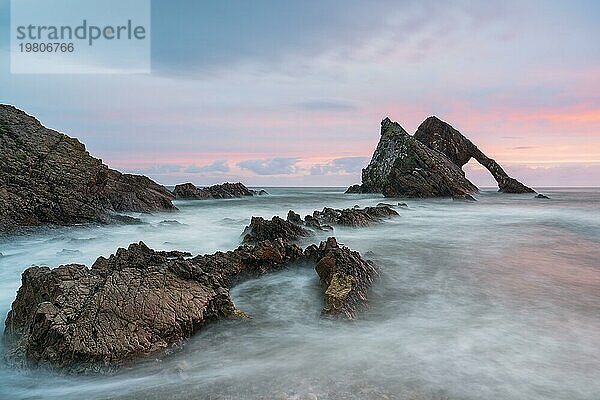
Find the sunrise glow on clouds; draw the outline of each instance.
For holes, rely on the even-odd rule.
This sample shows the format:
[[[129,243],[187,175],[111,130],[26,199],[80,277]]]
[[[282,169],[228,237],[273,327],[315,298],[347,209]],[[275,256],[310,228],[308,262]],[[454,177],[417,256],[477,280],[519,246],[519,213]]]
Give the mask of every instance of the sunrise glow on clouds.
[[[525,183],[534,186],[600,186],[600,46],[598,42],[600,5],[594,1],[562,2],[385,2],[311,2],[217,3],[182,1],[174,8],[170,2],[153,0],[153,73],[149,75],[111,76],[9,76],[6,38],[0,39],[0,102],[9,102],[37,117],[46,125],[81,139],[92,153],[122,171],[144,173],[167,185],[185,181],[204,184],[241,180],[251,185],[346,185],[360,181],[360,169],[366,165],[379,139],[379,122],[386,116],[401,123],[411,133],[430,114],[448,121]],[[468,176],[481,185],[494,185],[492,178],[474,164],[466,167]],[[7,1],[0,1],[0,24],[7,25]],[[261,7],[269,7],[270,13],[260,12]]]

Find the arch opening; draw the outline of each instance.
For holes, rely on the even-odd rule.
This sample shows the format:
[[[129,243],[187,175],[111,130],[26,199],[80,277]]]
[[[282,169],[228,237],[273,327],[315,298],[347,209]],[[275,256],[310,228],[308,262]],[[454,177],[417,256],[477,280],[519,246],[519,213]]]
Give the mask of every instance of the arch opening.
[[[471,158],[468,163],[463,166],[462,169],[464,172],[466,177],[475,185],[480,188],[485,189],[499,189],[498,183],[488,169],[479,163],[475,158]]]

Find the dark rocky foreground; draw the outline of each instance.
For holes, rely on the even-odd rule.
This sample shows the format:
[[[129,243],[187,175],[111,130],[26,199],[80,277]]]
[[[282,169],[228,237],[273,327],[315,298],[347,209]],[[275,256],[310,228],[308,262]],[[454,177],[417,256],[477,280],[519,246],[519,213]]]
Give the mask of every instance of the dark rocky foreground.
[[[379,205],[375,207],[341,209],[325,208],[321,211],[314,211],[312,215],[306,215],[303,221],[300,215],[290,210],[285,220],[275,215],[270,221],[260,217],[252,217],[250,225],[246,227],[242,234],[244,243],[257,243],[264,240],[272,240],[278,238],[284,238],[293,241],[309,236],[316,231],[333,231],[333,225],[356,227],[362,227],[381,222],[386,218],[398,216],[397,212],[388,205]]]
[[[456,129],[435,117],[429,117],[419,127],[414,136],[409,135],[398,123],[386,118],[381,122],[381,137],[370,163],[362,172],[362,185],[352,185],[346,193],[381,193],[388,197],[422,197],[465,196],[475,193],[479,190],[466,178],[462,168],[471,158],[475,158],[479,163],[489,170],[498,183],[499,191],[507,193],[534,193],[533,189],[529,188],[507,174],[496,161],[488,157]]]
[[[246,314],[236,309],[229,295],[229,287],[245,279],[301,263],[314,263],[325,291],[323,315],[352,319],[366,306],[368,291],[373,281],[378,275],[377,268],[357,253],[337,244],[334,238],[305,250],[280,238],[251,245],[245,244],[232,251],[192,257],[188,253],[154,251],[141,242],[119,250],[108,258],[99,257],[90,269],[82,265],[64,265],[54,269],[43,267],[30,267],[22,274],[22,284],[6,320],[5,337],[10,361],[30,366],[43,365],[60,368],[70,372],[85,372],[110,370],[130,361],[167,349],[182,342],[209,322],[226,318],[247,318]]]
[[[176,199],[192,199],[196,200],[213,199],[224,199],[267,194],[267,192],[263,190],[257,191],[249,189],[244,184],[237,182],[239,183],[225,183],[202,188],[197,187],[191,183],[180,184],[175,186],[173,193]]]
[[[36,119],[12,106],[0,104],[0,232],[11,231],[23,226],[34,226],[44,224],[68,224],[90,222],[109,222],[114,219],[113,214],[120,212],[149,212],[176,209],[171,202],[173,195],[162,186],[143,176],[124,174],[111,169],[88,153],[84,145],[76,139],[45,127]]]

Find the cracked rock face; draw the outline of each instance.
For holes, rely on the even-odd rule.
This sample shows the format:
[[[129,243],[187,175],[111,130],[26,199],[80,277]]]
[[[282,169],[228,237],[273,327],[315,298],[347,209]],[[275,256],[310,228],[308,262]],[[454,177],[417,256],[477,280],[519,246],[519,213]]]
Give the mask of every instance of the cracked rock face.
[[[30,267],[23,273],[21,286],[6,320],[5,335],[8,361],[31,366],[44,365],[60,368],[68,372],[109,371],[125,363],[169,348],[190,337],[208,322],[225,318],[247,318],[246,314],[236,309],[229,295],[230,287],[244,279],[281,269],[295,263],[314,262],[324,290],[323,315],[352,319],[367,306],[368,291],[378,274],[377,268],[357,253],[337,244],[334,237],[318,245],[311,245],[303,252],[301,248],[282,239],[261,242],[255,245],[243,245],[232,251],[190,257],[189,253],[154,251],[141,242],[122,249],[107,258],[99,257],[89,269],[82,265],[71,264],[52,269],[45,267]]]
[[[162,186],[143,176],[124,174],[108,168],[102,161],[91,156],[83,144],[76,139],[42,126],[38,120],[11,106],[0,104],[0,210],[0,232],[14,230],[21,226],[33,226],[43,224],[67,224],[91,222],[110,222],[114,212],[148,212],[177,209],[171,204],[172,194]]]
[[[426,119],[419,127],[413,137],[419,141],[432,149],[440,152],[447,156],[452,162],[461,168],[473,158],[475,159],[490,172],[499,185],[499,191],[507,193],[535,193],[535,191],[509,176],[496,161],[488,157],[474,144],[467,138],[449,124],[433,116]]]
[[[90,270],[82,265],[65,265],[51,270],[46,267],[31,267],[23,273],[22,284],[6,320],[5,335],[9,358],[18,362],[26,360],[30,364],[46,364],[75,372],[109,369],[133,359],[166,349],[191,336],[207,322],[223,318],[244,316],[234,306],[229,296],[229,286],[243,277],[265,273],[285,266],[302,257],[302,249],[278,239],[272,242],[263,242],[255,246],[241,246],[235,250],[190,258],[180,252],[162,252],[151,250],[142,243],[130,245],[128,249],[120,249],[109,258],[99,257]]]
[[[399,124],[386,118],[381,123],[381,138],[370,163],[362,172],[362,185],[352,185],[346,193],[381,193],[388,197],[438,197],[467,196],[479,190],[466,178],[462,168],[471,158],[475,158],[478,162],[489,170],[498,183],[500,191],[508,193],[529,193],[534,191],[508,175],[501,166],[478,149],[472,142],[451,126],[435,117],[429,117],[419,127],[414,136],[409,135]]]
[[[290,214],[288,214],[288,220],[285,220],[275,215],[271,220],[267,220],[261,217],[252,217],[250,225],[246,227],[242,234],[243,238],[243,243],[257,243],[264,240],[273,240],[279,238],[285,238],[286,240],[295,241],[304,237],[310,236],[311,232],[303,227],[299,215],[295,214],[299,220],[294,219],[290,221]]]
[[[477,188],[465,177],[464,172],[444,155],[428,147],[411,136],[397,123],[386,118],[381,123],[381,137],[370,163],[362,172],[362,184],[360,188],[352,187],[351,192],[367,192],[382,193],[387,197],[435,197],[468,194],[476,192]]]
[[[373,207],[343,209],[335,209],[326,207],[321,211],[314,211],[312,215],[306,215],[303,221],[300,215],[290,209],[285,220],[275,215],[270,221],[260,217],[252,217],[250,225],[246,227],[242,235],[242,242],[254,244],[264,240],[273,240],[279,238],[291,241],[295,241],[311,235],[316,231],[333,231],[333,225],[356,227],[363,227],[381,222],[386,218],[400,215],[388,205],[380,205]]]
[[[368,306],[368,294],[373,283],[379,276],[379,269],[373,264],[363,259],[360,254],[338,244],[335,238],[331,237],[326,242],[322,242],[319,247],[313,245],[308,247],[305,251],[306,256],[316,261],[316,271],[325,290],[322,314],[331,317],[341,317],[349,319],[353,319]]]
[[[175,186],[173,193],[177,199],[193,199],[197,200],[208,199],[223,199],[266,194],[266,191],[262,190],[259,193],[249,189],[243,184],[238,182],[239,183],[224,183],[219,185],[215,185],[203,188],[199,188],[191,183],[180,184]]]
[[[381,206],[360,208],[338,209],[334,209],[326,207],[321,211],[314,211],[312,217],[315,219],[322,225],[328,224],[355,227],[364,227],[380,222],[385,218],[397,216],[400,215],[388,205],[382,205]]]

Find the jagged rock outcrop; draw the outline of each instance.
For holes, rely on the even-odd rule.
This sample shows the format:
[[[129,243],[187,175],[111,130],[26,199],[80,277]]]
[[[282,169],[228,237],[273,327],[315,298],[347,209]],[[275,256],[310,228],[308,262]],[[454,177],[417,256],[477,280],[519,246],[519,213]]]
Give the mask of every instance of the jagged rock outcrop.
[[[30,267],[23,273],[21,287],[6,319],[5,338],[8,361],[34,366],[46,365],[74,372],[110,370],[135,359],[167,349],[190,337],[208,322],[225,318],[247,318],[246,314],[236,308],[229,295],[229,288],[243,279],[277,270],[295,263],[315,262],[317,271],[325,288],[324,314],[353,318],[366,307],[368,291],[377,275],[375,266],[347,248],[338,246],[333,237],[317,246],[309,246],[305,251],[283,239],[259,241],[256,245],[243,245],[232,251],[190,257],[190,253],[154,251],[141,242],[119,250],[108,258],[99,257],[90,269],[78,264],[65,265],[52,269],[45,267]]]
[[[302,226],[302,221],[295,221],[285,220],[275,215],[271,220],[267,220],[262,217],[252,217],[250,225],[245,228],[242,234],[243,239],[243,243],[249,243],[254,244],[264,240],[273,240],[279,238],[285,238],[286,240],[295,241],[304,237],[310,236],[311,232]]]
[[[362,172],[362,186],[352,186],[348,191],[352,193],[363,192],[383,193],[387,197],[427,197],[450,196],[474,193],[478,190],[465,176],[463,171],[442,154],[426,146],[407,133],[398,123],[386,118],[381,122],[381,137],[370,163]]]
[[[34,226],[44,224],[68,224],[90,222],[108,222],[112,220],[112,214],[120,212],[149,212],[176,209],[171,202],[172,194],[162,186],[143,176],[124,174],[109,168],[87,152],[85,146],[76,139],[45,127],[35,118],[10,105],[0,105],[0,232],[14,230],[21,226]]]
[[[472,196],[467,194],[463,195],[458,195],[452,196],[452,200],[454,201],[463,202],[474,202],[478,201]]]
[[[386,218],[400,215],[388,205],[379,205],[374,207],[343,209],[335,209],[326,207],[321,211],[314,211],[312,215],[306,215],[303,221],[300,215],[290,209],[285,220],[275,215],[270,221],[260,217],[252,217],[250,225],[246,226],[242,235],[244,243],[257,243],[263,240],[273,240],[279,238],[294,241],[312,235],[316,231],[333,231],[332,225],[337,225],[355,227],[363,227],[380,222]]]
[[[354,194],[367,193],[363,187],[364,186],[357,184],[353,184],[355,185],[352,185],[347,189],[345,193],[348,194]]]
[[[322,225],[338,225],[354,227],[362,227],[381,222],[383,219],[400,215],[397,212],[387,205],[380,205],[382,206],[360,208],[336,209],[326,207],[321,211],[314,211],[312,217]]]
[[[465,176],[462,167],[473,157],[491,172],[498,183],[500,191],[508,193],[527,193],[535,191],[511,177],[492,159],[479,150],[472,142],[451,126],[435,117],[429,117],[419,127],[414,136],[409,135],[398,123],[386,118],[381,122],[381,137],[370,163],[362,172],[362,184],[349,187],[346,193],[381,193],[388,197],[404,196],[409,197],[469,196],[479,190]]]
[[[305,255],[316,262],[316,271],[325,290],[322,314],[333,317],[344,317],[348,319],[356,318],[357,314],[368,306],[368,293],[373,283],[379,276],[379,270],[373,263],[366,261],[357,253],[343,246],[339,246],[335,238],[331,237],[326,242],[322,242],[320,246],[312,245],[305,250]]]
[[[534,190],[524,185],[515,179],[510,177],[496,161],[488,157],[474,144],[457,130],[447,123],[432,115],[422,122],[415,133],[414,138],[432,149],[440,152],[444,154],[455,164],[461,168],[473,158],[476,160],[490,172],[498,184],[499,191],[507,193],[535,193]]]
[[[175,186],[173,193],[176,199],[194,199],[198,200],[209,199],[224,199],[267,194],[267,192],[263,190],[257,192],[248,188],[241,183],[225,183],[202,188],[197,187],[191,183],[180,184]]]
[[[191,336],[207,322],[223,318],[245,316],[232,304],[228,289],[232,283],[242,277],[265,273],[282,267],[304,256],[301,249],[282,240],[263,242],[255,246],[241,246],[236,250],[184,259],[185,253],[153,251],[142,243],[130,245],[128,249],[121,249],[108,258],[99,257],[90,270],[82,265],[65,265],[51,270],[46,267],[31,267],[23,273],[22,284],[6,320],[5,336],[10,359],[17,361],[27,360],[31,364],[46,364],[75,372],[111,368],[133,359],[165,349]]]

